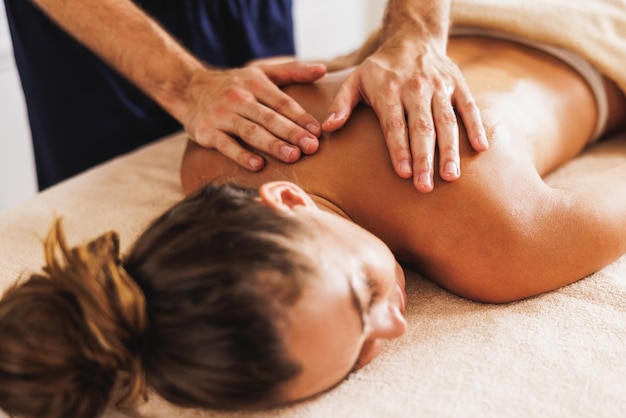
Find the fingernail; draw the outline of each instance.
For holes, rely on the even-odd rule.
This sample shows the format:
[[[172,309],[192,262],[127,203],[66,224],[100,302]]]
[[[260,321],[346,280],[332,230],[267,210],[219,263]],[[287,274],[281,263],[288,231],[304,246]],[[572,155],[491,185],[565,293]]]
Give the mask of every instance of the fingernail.
[[[399,165],[399,169],[400,173],[404,174],[409,175],[411,174],[412,170],[410,163],[408,161],[404,160],[405,161],[401,161]]]
[[[301,146],[303,151],[307,154],[308,154],[312,153],[316,151],[319,145],[319,140],[318,142],[317,138],[305,137],[301,142]]]
[[[445,171],[445,173],[457,176],[459,175],[458,167],[456,163],[452,161],[450,161],[446,163],[444,171]]]
[[[485,147],[486,150],[489,146],[489,143],[487,139],[486,134],[484,131],[482,131],[479,138],[479,142]]]
[[[312,134],[316,136],[320,134],[320,129],[319,125],[312,123],[308,123],[310,124],[306,125],[306,130],[310,132]]]
[[[432,185],[431,184],[431,177],[429,173],[425,172],[423,173],[421,173],[418,178],[418,184],[428,186]]]
[[[248,160],[248,164],[251,169],[255,171],[259,170],[263,165],[263,160],[259,159],[261,158],[252,157]]]
[[[335,112],[329,114],[324,123],[324,125],[327,125],[335,121],[335,120],[337,116]]]
[[[296,152],[295,148],[290,146],[284,145],[286,146],[282,146],[280,150],[285,160],[289,161],[294,152]]]

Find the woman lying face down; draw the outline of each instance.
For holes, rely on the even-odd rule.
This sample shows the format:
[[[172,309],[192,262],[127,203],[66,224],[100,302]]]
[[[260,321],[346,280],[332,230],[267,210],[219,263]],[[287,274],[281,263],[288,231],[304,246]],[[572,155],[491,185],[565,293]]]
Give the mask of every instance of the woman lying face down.
[[[225,185],[205,187],[162,217],[138,241],[125,263],[125,269],[137,282],[148,300],[148,316],[155,341],[148,339],[147,345],[157,347],[172,345],[171,351],[158,349],[154,356],[144,354],[148,380],[162,381],[161,393],[170,393],[175,381],[170,374],[171,353],[198,354],[199,358],[181,365],[192,369],[181,370],[179,383],[184,389],[190,385],[189,376],[194,376],[196,399],[182,394],[170,400],[184,404],[225,407],[265,406],[306,398],[334,386],[352,370],[370,361],[380,350],[380,340],[398,337],[405,332],[405,303],[403,271],[386,245],[375,236],[351,222],[317,206],[304,191],[287,181],[264,184],[258,192]]]
[[[266,183],[258,192],[229,185],[204,187],[165,213],[140,237],[124,261],[120,259],[116,234],[107,234],[86,245],[68,249],[59,223],[46,240],[46,271],[8,290],[0,303],[0,404],[6,412],[29,417],[97,416],[106,405],[113,387],[122,371],[121,403],[131,402],[144,395],[148,385],[174,404],[228,409],[272,406],[302,399],[331,388],[353,370],[367,363],[379,352],[381,340],[398,337],[405,332],[404,273],[386,245],[375,236],[351,222],[318,207],[305,192],[289,182]]]
[[[0,406],[8,412],[26,416],[94,416],[104,408],[118,380],[123,402],[139,399],[149,386],[172,403],[185,406],[217,408],[249,408],[271,406],[305,398],[335,386],[352,370],[375,357],[382,339],[398,337],[404,332],[403,274],[395,259],[406,262],[443,287],[461,296],[487,302],[506,302],[541,294],[585,277],[626,253],[626,166],[619,165],[557,183],[546,183],[541,177],[578,154],[591,140],[599,118],[597,103],[585,80],[572,67],[540,51],[509,42],[474,37],[452,38],[447,49],[462,70],[481,110],[490,144],[489,152],[476,154],[461,128],[459,142],[463,177],[451,184],[436,178],[433,192],[419,194],[409,180],[401,180],[392,169],[377,118],[367,107],[358,109],[344,129],[322,139],[319,153],[290,166],[271,160],[259,174],[251,174],[214,152],[189,145],[182,166],[182,181],[191,196],[164,213],[138,240],[122,261],[115,235],[109,234],[87,245],[70,250],[57,226],[46,243],[47,270],[8,290],[0,304]],[[287,91],[320,119],[346,73],[333,75],[312,86],[295,86]],[[626,114],[622,92],[604,79],[610,114],[602,133],[622,129]]]

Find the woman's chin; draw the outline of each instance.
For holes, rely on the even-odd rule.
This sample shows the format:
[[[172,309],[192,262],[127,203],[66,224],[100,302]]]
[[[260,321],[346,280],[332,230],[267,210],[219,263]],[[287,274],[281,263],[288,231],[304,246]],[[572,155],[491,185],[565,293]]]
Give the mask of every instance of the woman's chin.
[[[382,348],[382,344],[381,340],[377,339],[375,340],[369,340],[364,343],[354,368],[354,370],[358,370],[371,362],[381,352]]]

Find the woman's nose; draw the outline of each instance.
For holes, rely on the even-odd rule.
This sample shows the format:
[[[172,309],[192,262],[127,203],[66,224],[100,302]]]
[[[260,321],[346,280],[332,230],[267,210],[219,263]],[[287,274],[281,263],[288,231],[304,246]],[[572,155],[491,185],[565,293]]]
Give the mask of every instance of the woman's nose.
[[[401,311],[400,307],[396,304],[389,301],[383,305],[381,305],[376,310],[371,313],[370,330],[368,338],[375,339],[391,339],[399,337],[405,333],[406,329],[406,321]]]

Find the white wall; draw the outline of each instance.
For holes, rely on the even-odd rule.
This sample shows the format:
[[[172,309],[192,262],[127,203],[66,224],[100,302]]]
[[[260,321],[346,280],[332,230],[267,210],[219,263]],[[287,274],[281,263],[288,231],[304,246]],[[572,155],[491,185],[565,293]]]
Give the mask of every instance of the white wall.
[[[387,0],[294,0],[294,11],[296,46],[298,56],[303,59],[329,58],[352,51],[357,48],[376,26],[380,23]]]
[[[0,0],[0,210],[13,205],[35,194],[37,190],[36,179],[32,149],[23,96],[16,68],[14,63],[9,32],[5,14],[4,2]]]
[[[4,2],[0,0],[0,210],[14,205],[36,194],[36,178],[30,136],[22,91],[13,59],[9,32],[6,21]],[[386,0],[294,0],[294,11],[296,46],[300,59],[330,58],[354,50],[380,22]]]

